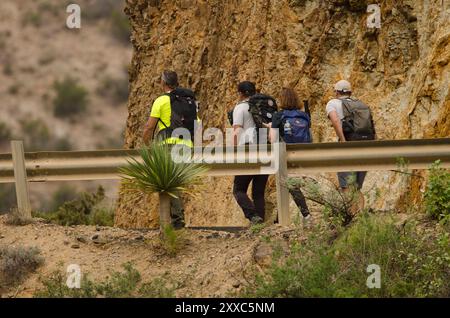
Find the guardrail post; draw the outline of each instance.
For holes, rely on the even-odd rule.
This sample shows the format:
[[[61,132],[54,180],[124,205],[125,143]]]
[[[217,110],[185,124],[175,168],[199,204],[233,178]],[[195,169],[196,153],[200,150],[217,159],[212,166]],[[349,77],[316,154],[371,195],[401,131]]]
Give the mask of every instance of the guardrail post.
[[[13,162],[15,182],[15,186],[18,206],[17,212],[19,217],[26,220],[32,218],[31,213],[31,206],[30,204],[26,170],[25,161],[23,142],[21,141],[11,141],[12,156]]]
[[[287,153],[286,147],[286,143],[282,142],[275,146],[278,148],[279,156],[278,158],[279,162],[279,167],[278,171],[276,175],[277,199],[277,203],[278,215],[279,224],[283,226],[287,226],[291,224],[289,209],[289,191],[286,183],[288,178]]]

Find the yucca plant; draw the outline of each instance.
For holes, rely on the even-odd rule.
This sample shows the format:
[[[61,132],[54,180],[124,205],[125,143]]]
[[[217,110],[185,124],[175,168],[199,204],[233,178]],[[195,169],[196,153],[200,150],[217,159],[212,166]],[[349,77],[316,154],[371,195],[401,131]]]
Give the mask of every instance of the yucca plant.
[[[199,176],[208,170],[204,165],[192,163],[180,163],[176,162],[172,159],[171,148],[168,144],[153,142],[149,147],[145,147],[140,150],[140,156],[142,160],[138,160],[132,157],[128,161],[128,165],[120,169],[120,172],[123,176],[125,187],[140,191],[145,194],[159,193],[160,226],[162,231],[167,226],[171,226],[170,205],[170,198],[179,198],[180,193],[190,193],[192,190],[192,186],[200,183]]]

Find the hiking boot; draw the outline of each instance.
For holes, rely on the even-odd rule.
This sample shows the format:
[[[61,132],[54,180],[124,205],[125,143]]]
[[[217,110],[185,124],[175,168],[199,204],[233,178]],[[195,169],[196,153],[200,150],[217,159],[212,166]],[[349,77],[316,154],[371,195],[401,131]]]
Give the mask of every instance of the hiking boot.
[[[172,226],[175,230],[179,230],[184,228],[185,227],[185,223],[183,219],[177,219],[172,221]]]
[[[261,224],[265,222],[264,221],[261,217],[257,216],[255,216],[251,218],[250,221],[252,226],[255,225]]]

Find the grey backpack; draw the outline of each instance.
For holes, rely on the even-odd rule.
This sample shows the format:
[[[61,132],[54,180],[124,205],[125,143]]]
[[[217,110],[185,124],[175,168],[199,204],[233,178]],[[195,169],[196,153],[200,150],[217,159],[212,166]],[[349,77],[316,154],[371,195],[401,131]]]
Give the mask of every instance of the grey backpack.
[[[369,107],[359,100],[350,98],[342,99],[342,104],[343,108],[344,118],[342,121],[342,126],[344,135],[348,141],[354,141],[375,140],[376,133],[372,115]]]

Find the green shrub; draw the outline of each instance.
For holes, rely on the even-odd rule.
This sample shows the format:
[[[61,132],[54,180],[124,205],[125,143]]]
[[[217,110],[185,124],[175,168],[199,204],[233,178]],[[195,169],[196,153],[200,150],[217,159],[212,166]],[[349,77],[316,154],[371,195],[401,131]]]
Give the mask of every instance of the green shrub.
[[[88,225],[96,225],[108,227],[113,227],[114,225],[114,209],[110,207],[100,206],[95,206],[90,216]]]
[[[141,275],[130,263],[123,265],[124,272],[114,272],[102,282],[95,282],[89,279],[89,275],[83,275],[80,289],[69,289],[66,284],[66,280],[62,271],[56,271],[49,276],[41,279],[44,288],[34,294],[35,297],[44,298],[93,298],[97,297],[108,298],[129,298],[133,297],[152,298],[165,298],[174,297],[174,287],[168,286],[168,282],[164,279],[158,278],[148,283],[143,283]]]
[[[69,139],[65,137],[57,138],[53,135],[45,122],[41,119],[37,119],[27,118],[19,121],[21,128],[21,136],[19,136],[24,142],[24,147],[26,152],[41,151],[70,151],[73,147]]]
[[[42,18],[39,12],[27,11],[24,15],[22,19],[22,24],[24,27],[30,25],[36,27],[40,27],[42,24]]]
[[[43,264],[44,260],[40,254],[40,249],[33,247],[24,247],[4,246],[0,246],[0,290],[3,288],[15,285],[23,281],[30,273],[34,272],[37,268]]]
[[[52,150],[55,151],[69,151],[73,150],[73,146],[70,140],[66,137],[60,137],[62,138],[58,138],[52,141]]]
[[[88,92],[83,86],[79,85],[77,80],[67,77],[61,82],[57,80],[54,84],[54,88],[56,92],[56,96],[53,101],[54,111],[54,116],[61,118],[68,117],[79,114],[85,111],[87,107],[88,101]]]
[[[98,94],[103,97],[107,97],[113,100],[115,105],[119,105],[127,101],[129,96],[129,87],[128,76],[123,76],[125,77],[115,79],[110,77],[105,77],[97,91]]]
[[[160,278],[156,278],[150,282],[142,284],[139,290],[139,294],[146,298],[175,298],[175,287],[171,286],[168,286],[168,282],[164,279]]]
[[[10,140],[12,136],[12,133],[10,128],[6,123],[2,122],[0,122],[0,146],[8,143]]]
[[[17,205],[16,202],[15,185],[13,184],[0,184],[0,214],[9,212],[11,209]]]
[[[18,84],[15,84],[11,85],[8,89],[8,93],[11,95],[17,95],[19,93],[20,89],[20,85]]]
[[[112,209],[108,209],[101,205],[105,197],[105,193],[103,187],[100,186],[95,194],[88,193],[83,193],[76,199],[63,203],[56,211],[46,212],[35,212],[33,216],[45,219],[49,222],[64,226],[83,225],[113,226],[114,222],[114,213]],[[67,195],[65,192],[58,194],[58,200]]]
[[[250,232],[253,234],[258,234],[263,230],[266,228],[267,224],[263,223],[261,224],[255,224],[250,227]]]
[[[131,30],[130,24],[128,18],[123,12],[116,9],[112,11],[111,16],[111,30],[116,39],[125,44],[130,44]]]
[[[123,7],[123,0],[94,0],[89,3],[86,9],[86,19],[91,20],[96,20],[110,18],[113,11],[116,10],[121,10]]]
[[[276,260],[266,274],[256,276],[254,284],[249,286],[245,293],[246,296],[259,297],[450,297],[450,256],[449,233],[438,227],[432,231],[420,230],[414,223],[408,224],[403,228],[398,226],[391,220],[384,217],[365,214],[357,218],[341,237],[330,243],[328,234],[317,231],[303,245],[293,245],[291,255],[283,261]],[[381,269],[381,289],[369,289],[366,284],[369,275],[366,271],[371,264],[379,265]]]
[[[107,298],[121,298],[129,296],[136,290],[138,285],[141,280],[141,275],[131,264],[127,264],[122,267],[126,270],[122,273],[118,272],[112,273],[110,277],[105,282],[101,283],[96,286],[96,291],[101,295]]]
[[[7,45],[7,40],[2,36],[4,35],[0,33],[0,50],[4,51],[6,49]],[[5,63],[5,67],[7,65],[9,65]],[[6,73],[5,75],[7,75]]]
[[[125,137],[125,128],[120,134],[120,135],[115,136],[111,136],[105,137],[103,141],[97,144],[97,146],[96,146],[99,150],[104,149],[121,149],[124,147]],[[107,134],[107,132],[100,130],[96,133],[103,134]]]
[[[75,200],[78,196],[77,190],[73,187],[68,185],[63,185],[60,187],[53,193],[51,198],[49,202],[45,202],[41,207],[41,211],[48,212],[52,212],[56,211],[66,202]]]
[[[38,6],[38,10],[41,12],[50,13],[54,16],[59,16],[57,15],[61,12],[60,7],[58,4],[55,4],[50,1],[43,1],[45,2],[41,2]]]
[[[289,178],[286,185],[290,188],[300,187],[306,198],[320,205],[324,208],[325,217],[330,221],[330,225],[337,227],[347,226],[352,222],[354,215],[351,210],[355,203],[357,203],[359,194],[355,187],[350,187],[351,191],[344,192],[332,182],[324,178],[322,184],[311,178]],[[350,180],[352,184],[355,180]]]
[[[425,194],[425,206],[427,214],[434,219],[438,220],[442,220],[445,222],[450,222],[450,171],[440,168],[440,162],[436,162],[431,168],[429,180]]]
[[[27,118],[19,121],[21,127],[22,137],[24,144],[25,151],[38,151],[49,150],[49,140],[51,140],[51,134],[49,129],[47,125],[43,120],[39,119],[31,119]]]
[[[185,238],[184,232],[181,230],[175,230],[173,226],[168,225],[163,228],[163,232],[161,236],[161,245],[163,249],[168,255],[173,257],[176,256],[179,251],[182,250],[186,243]]]
[[[5,63],[3,69],[3,71],[4,75],[9,76],[13,75],[14,71],[13,70],[12,64],[10,63]]]
[[[55,56],[50,53],[46,53],[39,58],[38,63],[41,66],[45,66],[50,64],[55,60]]]
[[[35,292],[33,296],[36,298],[95,298],[95,293],[93,283],[88,277],[88,275],[82,275],[81,288],[79,289],[72,289],[67,286],[67,278],[62,270],[57,270],[45,277],[41,277],[40,281],[43,286],[43,288]]]
[[[14,226],[24,226],[33,223],[33,220],[29,218],[25,218],[20,214],[18,212],[17,208],[12,208],[10,212],[11,213],[8,213],[4,223],[7,225]]]

